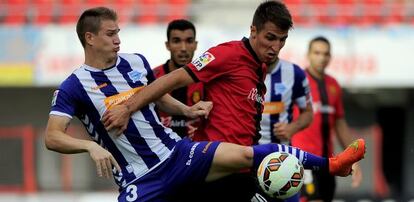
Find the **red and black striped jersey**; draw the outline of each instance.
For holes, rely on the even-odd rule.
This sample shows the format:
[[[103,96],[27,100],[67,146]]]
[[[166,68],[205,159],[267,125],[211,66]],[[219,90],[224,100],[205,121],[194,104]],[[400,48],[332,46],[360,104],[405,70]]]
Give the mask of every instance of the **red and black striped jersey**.
[[[188,135],[189,131],[191,132],[191,127],[198,127],[199,123],[199,119],[189,119],[184,116],[175,115],[171,116],[158,110],[160,115],[161,121],[165,126],[174,129],[172,130],[182,137]],[[181,102],[189,106],[191,106],[198,102],[204,98],[204,92],[203,85],[200,81],[199,83],[195,83],[188,86],[182,87],[172,91],[170,95]],[[157,78],[169,73],[168,60],[166,63],[157,67],[152,70]]]
[[[213,108],[210,113],[208,119],[202,121],[200,127],[195,133],[194,140],[199,141],[204,140],[230,142],[242,145],[251,145],[256,141],[260,131],[260,122],[263,109],[263,96],[266,90],[264,83],[266,71],[266,65],[260,61],[250,45],[249,40],[245,37],[243,40],[227,42],[211,48],[185,67],[188,73],[192,76],[195,81],[200,81],[204,83],[206,95],[206,100],[213,101]]]
[[[306,70],[307,77],[309,81],[310,91],[312,96],[314,116],[313,121],[310,126],[294,135],[292,139],[292,145],[300,148],[306,151],[322,156],[331,156],[333,153],[333,137],[335,124],[336,120],[344,117],[344,112],[342,98],[342,91],[340,86],[336,80],[331,76],[325,74],[324,78],[320,80],[314,77]]]

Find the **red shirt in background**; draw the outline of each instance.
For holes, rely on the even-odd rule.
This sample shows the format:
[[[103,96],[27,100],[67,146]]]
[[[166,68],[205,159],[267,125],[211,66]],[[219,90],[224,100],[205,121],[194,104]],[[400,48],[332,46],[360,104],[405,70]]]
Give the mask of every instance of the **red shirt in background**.
[[[304,150],[321,156],[330,157],[333,155],[333,137],[336,120],[344,117],[344,112],[342,98],[342,91],[337,81],[332,77],[326,74],[322,80],[319,80],[314,77],[306,70],[307,77],[309,81],[311,96],[312,94],[314,116],[313,121],[309,127],[295,134],[292,139],[292,145]],[[298,109],[295,109],[295,115],[298,116]]]
[[[197,128],[199,124],[200,120],[199,118],[195,119],[189,119],[184,116],[175,115],[171,116],[163,112],[159,111],[160,118],[164,126],[169,127],[175,132],[182,137],[188,135],[192,135],[188,132],[193,130],[190,128]],[[195,83],[190,85],[174,90],[170,93],[171,96],[183,103],[189,106],[191,106],[200,101],[204,99],[204,91],[202,83]],[[168,66],[168,60],[166,63],[153,69],[156,79],[170,72]]]

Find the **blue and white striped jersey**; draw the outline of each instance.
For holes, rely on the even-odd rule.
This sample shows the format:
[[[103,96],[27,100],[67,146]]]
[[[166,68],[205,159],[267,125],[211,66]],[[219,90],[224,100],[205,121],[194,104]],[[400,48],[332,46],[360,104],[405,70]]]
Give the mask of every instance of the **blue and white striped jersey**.
[[[280,122],[285,123],[290,123],[293,118],[293,105],[296,103],[298,107],[302,109],[306,108],[307,103],[311,102],[311,98],[309,84],[304,70],[295,64],[292,63],[285,60],[280,59],[275,65],[271,73],[266,75],[265,83],[267,90],[265,97],[264,109],[261,124],[261,137],[259,140],[259,144],[264,144],[272,142],[278,142],[273,133],[273,124]]]
[[[101,120],[102,116],[106,110],[126,100],[142,88],[152,82],[155,78],[147,61],[141,54],[119,54],[115,66],[104,70],[97,69],[84,64],[73,72],[61,85],[59,89],[55,91],[50,114],[71,117],[76,116],[81,120],[90,136],[97,142],[112,153],[112,154],[122,168],[122,173],[118,173],[115,168],[113,171],[115,180],[119,186],[123,188],[134,180],[139,178],[158,166],[169,157],[176,144],[180,137],[170,129],[163,126],[160,122],[154,108],[155,104],[153,103],[132,114],[127,128],[120,137],[115,137],[112,131],[106,131]]]

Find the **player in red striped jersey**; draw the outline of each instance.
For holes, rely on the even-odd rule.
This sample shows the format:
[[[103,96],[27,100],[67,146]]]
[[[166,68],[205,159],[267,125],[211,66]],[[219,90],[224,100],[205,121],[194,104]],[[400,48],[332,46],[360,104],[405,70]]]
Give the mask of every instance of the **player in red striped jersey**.
[[[336,79],[324,72],[331,60],[331,46],[329,41],[324,37],[316,37],[310,41],[308,51],[309,66],[306,70],[307,77],[309,81],[311,96],[312,94],[314,113],[314,119],[309,127],[294,135],[292,139],[292,145],[324,157],[331,157],[333,154],[333,136],[335,133],[340,144],[344,147],[352,142],[353,138],[350,134],[344,115],[342,99],[342,91]],[[335,177],[321,172],[307,170],[309,182],[305,181],[303,192],[303,198],[312,201],[323,201],[325,202],[332,201],[335,189]],[[352,186],[355,187],[359,186],[362,176],[359,166],[356,162],[353,167],[353,181]]]
[[[165,43],[166,47],[170,53],[170,59],[163,64],[158,66],[153,69],[155,76],[158,78],[175,70],[191,62],[197,47],[196,34],[195,26],[190,21],[182,19],[172,21],[168,24],[167,33],[167,40]],[[170,127],[171,129],[182,137],[188,135],[192,136],[200,121],[200,118],[194,119],[190,119],[184,116],[176,115],[171,116],[159,110],[161,121],[166,127]],[[181,87],[170,92],[171,96],[183,103],[189,106],[191,106],[203,99],[204,92],[203,83],[200,82]]]

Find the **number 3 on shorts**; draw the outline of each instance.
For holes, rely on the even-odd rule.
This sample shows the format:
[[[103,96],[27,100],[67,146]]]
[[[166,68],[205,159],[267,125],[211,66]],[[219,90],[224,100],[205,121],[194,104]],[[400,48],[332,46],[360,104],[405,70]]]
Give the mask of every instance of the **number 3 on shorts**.
[[[137,191],[137,186],[133,184],[132,184],[128,186],[127,185],[126,192],[129,194],[126,196],[126,200],[129,202],[132,202],[136,200],[137,200],[138,196]]]

